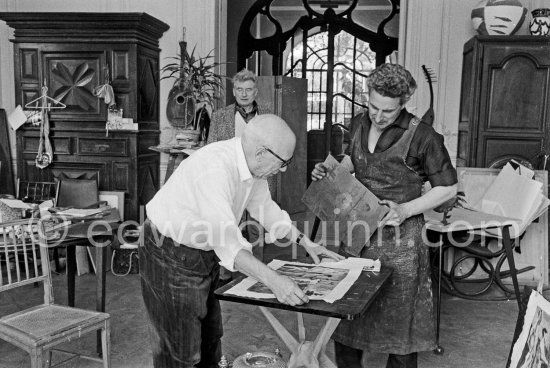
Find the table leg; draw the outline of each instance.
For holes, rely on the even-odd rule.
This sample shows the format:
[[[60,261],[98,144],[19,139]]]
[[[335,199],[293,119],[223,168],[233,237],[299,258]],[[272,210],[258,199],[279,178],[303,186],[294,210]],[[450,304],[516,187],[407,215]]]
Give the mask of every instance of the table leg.
[[[105,312],[105,297],[106,271],[105,262],[107,250],[107,246],[100,246],[96,247],[96,310],[101,312]],[[99,356],[103,355],[102,354],[102,346],[101,331],[97,331],[97,351]]]
[[[438,283],[437,294],[436,327],[436,343],[437,345],[434,351],[435,354],[440,355],[444,354],[444,349],[440,345],[440,332],[441,310],[441,285],[442,281],[443,253],[443,234],[439,233],[439,248],[438,271]]]
[[[509,230],[511,226],[506,226],[502,228],[502,237],[503,245],[505,249],[509,267],[510,273],[512,280],[514,288],[517,303],[520,311],[522,310],[521,295],[517,278],[517,272],[516,272],[514,256],[512,247],[511,243],[510,234]]]
[[[166,173],[165,174],[165,178],[164,183],[166,183],[169,178],[172,174],[174,170],[175,166],[176,158],[177,156],[173,154],[169,154],[169,156]]]
[[[328,318],[325,324],[320,331],[314,341],[296,340],[284,326],[279,322],[267,308],[263,307],[259,307],[266,318],[280,337],[290,350],[291,354],[288,364],[288,368],[295,368],[299,367],[312,368],[336,368],[335,364],[331,361],[325,353],[326,346],[332,334],[340,322],[339,318]],[[305,338],[305,331],[299,325],[298,332],[299,330],[300,339]],[[299,315],[298,322],[303,324],[303,319]]]
[[[298,342],[290,333],[273,315],[266,307],[259,307],[260,310],[264,315],[275,331],[291,352],[294,352],[297,348],[299,344]]]
[[[66,266],[67,278],[68,300],[68,307],[75,307],[75,287],[76,265],[76,249],[74,245],[66,246]]]

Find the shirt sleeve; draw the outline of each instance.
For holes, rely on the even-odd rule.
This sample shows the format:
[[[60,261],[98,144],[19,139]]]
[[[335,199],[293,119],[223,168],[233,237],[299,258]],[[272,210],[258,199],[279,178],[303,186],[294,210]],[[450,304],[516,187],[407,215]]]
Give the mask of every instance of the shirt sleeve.
[[[235,271],[234,266],[235,259],[239,251],[244,250],[252,252],[252,246],[242,235],[238,225],[238,220],[233,213],[231,205],[232,201],[232,190],[236,184],[231,182],[222,175],[215,171],[211,171],[202,174],[196,179],[194,187],[194,198],[197,202],[197,208],[199,208],[199,222],[203,222],[196,228],[203,228],[202,234],[197,232],[195,241],[201,241],[201,236],[214,251],[220,260],[220,265],[231,271]]]
[[[366,112],[367,111],[363,111],[363,112],[356,115],[351,119],[350,126],[349,130],[350,130],[349,136],[350,138],[350,142],[344,151],[345,156],[346,155],[351,156],[351,151],[352,147],[351,143],[353,140],[354,136],[357,132],[358,127],[362,124],[363,117]]]
[[[267,180],[258,180],[255,184],[251,192],[247,206],[247,209],[252,217],[258,221],[267,231],[267,241],[271,243],[278,239],[284,238],[290,231],[292,223],[289,214],[283,210],[273,201],[268,185]]]
[[[447,149],[444,144],[444,139],[442,135],[436,132],[430,127],[431,134],[424,134],[420,148],[420,160],[424,173],[432,187],[439,186],[450,186],[458,183],[456,170],[453,166]]]

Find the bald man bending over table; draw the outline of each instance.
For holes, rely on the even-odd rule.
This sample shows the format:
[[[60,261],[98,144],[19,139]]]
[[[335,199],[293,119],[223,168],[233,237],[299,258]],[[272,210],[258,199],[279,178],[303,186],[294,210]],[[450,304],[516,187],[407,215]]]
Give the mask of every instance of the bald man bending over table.
[[[337,260],[344,258],[313,242],[292,225],[289,215],[271,199],[266,178],[285,171],[292,158],[296,142],[295,135],[285,122],[274,114],[257,115],[247,125],[241,138],[236,138],[207,145],[182,162],[167,182],[146,206],[148,219],[144,224],[144,245],[140,253],[140,264],[143,297],[152,328],[153,358],[155,367],[216,367],[221,355],[222,320],[220,306],[213,293],[217,285],[220,265],[232,271],[236,270],[257,279],[270,288],[280,302],[292,305],[307,303],[309,299],[291,279],[272,270],[252,255],[251,245],[241,234],[238,225],[245,208],[276,239],[286,238],[304,247],[317,264],[321,254]]]

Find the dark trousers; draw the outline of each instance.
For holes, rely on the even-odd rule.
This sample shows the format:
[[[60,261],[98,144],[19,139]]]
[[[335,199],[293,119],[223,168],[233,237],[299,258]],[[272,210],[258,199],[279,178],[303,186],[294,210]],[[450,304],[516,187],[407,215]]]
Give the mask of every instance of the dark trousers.
[[[342,368],[362,368],[361,363],[363,352],[362,350],[356,349],[340,343],[335,342],[335,356],[337,367]],[[417,368],[417,353],[412,353],[404,355],[390,354],[389,355],[386,368]]]
[[[140,250],[140,268],[142,291],[146,309],[150,321],[154,368],[216,368],[221,356],[221,338],[223,333],[220,304],[213,294],[219,278],[218,259],[213,251],[203,251],[180,245],[167,237],[163,239],[151,223],[147,220],[144,224],[143,245]]]

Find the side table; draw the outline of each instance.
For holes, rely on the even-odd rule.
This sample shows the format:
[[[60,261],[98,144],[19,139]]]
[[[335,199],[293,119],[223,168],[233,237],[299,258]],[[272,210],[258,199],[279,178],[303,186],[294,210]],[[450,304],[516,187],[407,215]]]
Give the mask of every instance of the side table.
[[[165,153],[169,155],[168,163],[167,168],[165,175],[164,184],[172,174],[175,168],[176,160],[179,158],[184,159],[186,158],[200,147],[185,149],[175,148],[178,146],[168,145],[160,145],[156,146],[150,146],[149,149],[156,152]]]

